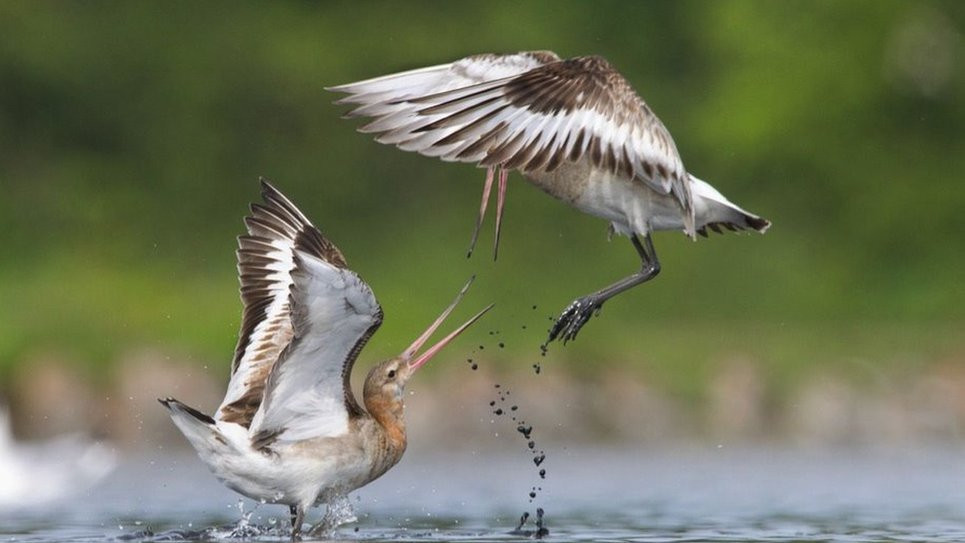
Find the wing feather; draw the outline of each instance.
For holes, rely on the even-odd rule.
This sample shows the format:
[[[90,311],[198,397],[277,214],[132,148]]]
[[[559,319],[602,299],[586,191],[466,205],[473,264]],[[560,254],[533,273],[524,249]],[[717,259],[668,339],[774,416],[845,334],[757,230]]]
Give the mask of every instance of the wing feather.
[[[672,194],[684,210],[686,231],[694,236],[694,213],[692,188],[671,134],[620,73],[601,57],[588,56],[562,60],[550,53],[521,53],[513,55],[478,55],[422,72],[407,72],[329,89],[350,94],[343,101],[364,104],[350,114],[374,118],[361,130],[375,133],[377,141],[445,160],[517,169],[530,176],[552,171],[565,162],[591,161],[593,165],[617,175],[627,175],[662,194]]]
[[[382,311],[369,287],[352,271],[332,264],[297,247],[294,258],[295,265],[291,274],[293,281],[289,300],[294,337],[273,368],[267,380],[263,402],[254,417],[249,431],[254,446],[261,448],[277,441],[293,441],[326,436],[333,437],[347,433],[350,418],[363,413],[352,393],[349,381],[352,367],[359,352],[381,323]]]
[[[264,204],[252,203],[250,215],[245,218],[247,233],[238,238],[239,247],[237,253],[241,298],[244,305],[238,343],[232,364],[232,374],[225,397],[215,415],[216,419],[239,424],[247,428],[262,403],[267,380],[281,353],[288,347],[295,334],[291,318],[290,290],[293,284],[292,273],[295,267],[296,247],[318,256],[343,269],[346,265],[342,255],[287,198],[263,179],[262,186]]]

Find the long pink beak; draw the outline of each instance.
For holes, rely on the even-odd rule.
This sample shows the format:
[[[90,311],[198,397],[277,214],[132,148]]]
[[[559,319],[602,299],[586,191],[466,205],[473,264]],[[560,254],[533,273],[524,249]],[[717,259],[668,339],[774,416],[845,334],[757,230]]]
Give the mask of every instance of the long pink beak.
[[[408,361],[409,368],[413,371],[422,366],[454,339],[492,308],[494,304],[489,305],[418,357],[413,359],[420,348],[442,323],[465,295],[474,279],[474,275],[459,292],[455,299],[424,333],[419,336],[401,355],[403,359]]]

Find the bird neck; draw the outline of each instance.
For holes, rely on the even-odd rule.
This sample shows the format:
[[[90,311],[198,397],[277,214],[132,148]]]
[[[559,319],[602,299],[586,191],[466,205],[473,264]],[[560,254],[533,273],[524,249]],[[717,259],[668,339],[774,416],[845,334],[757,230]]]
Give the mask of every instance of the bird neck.
[[[406,431],[404,417],[404,405],[402,400],[382,394],[366,395],[364,401],[367,411],[378,424],[386,439],[386,445],[400,456],[406,447]]]

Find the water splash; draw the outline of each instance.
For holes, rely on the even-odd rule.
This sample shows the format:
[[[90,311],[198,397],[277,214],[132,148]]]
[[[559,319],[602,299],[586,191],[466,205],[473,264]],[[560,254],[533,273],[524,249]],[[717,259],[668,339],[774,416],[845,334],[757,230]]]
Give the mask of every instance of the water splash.
[[[287,541],[292,533],[286,523],[281,523],[274,517],[268,517],[268,525],[259,525],[253,521],[253,515],[262,503],[255,503],[251,509],[246,512],[244,500],[239,500],[236,504],[229,506],[230,509],[236,509],[240,515],[238,521],[232,524],[204,528],[196,530],[186,529],[176,529],[159,532],[154,532],[151,528],[147,528],[119,536],[115,539],[122,541],[157,542],[182,541],[247,541],[255,539],[277,539],[281,541]]]
[[[243,540],[255,538],[287,536],[290,532],[279,527],[277,522],[269,522],[269,526],[261,526],[252,521],[253,515],[261,504],[256,502],[250,510],[246,511],[244,500],[240,500],[229,508],[239,511],[239,519],[235,523],[221,526],[216,526],[195,530],[184,530],[178,529],[155,533],[149,529],[129,534],[118,538],[124,540],[157,541],[212,540]]]
[[[350,500],[347,494],[338,494],[331,498],[327,505],[326,513],[322,520],[308,531],[309,536],[327,538],[332,536],[335,530],[340,526],[349,523],[354,522],[358,520],[353,508]]]
[[[549,534],[549,529],[545,526],[544,521],[544,510],[541,508],[537,508],[536,532],[534,534],[534,538],[541,539]]]
[[[524,512],[520,518],[519,522],[516,528],[508,533],[511,535],[530,537],[537,539],[541,539],[549,535],[549,529],[545,526],[544,519],[544,510],[541,508],[537,508],[536,513],[535,529],[528,529],[524,528],[528,522],[530,518],[529,512]]]

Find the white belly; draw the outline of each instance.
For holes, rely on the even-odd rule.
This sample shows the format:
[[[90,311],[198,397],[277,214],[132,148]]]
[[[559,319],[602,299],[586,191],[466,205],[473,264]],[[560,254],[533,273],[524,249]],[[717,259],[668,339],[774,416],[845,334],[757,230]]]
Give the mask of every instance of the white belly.
[[[234,449],[234,454],[200,455],[217,478],[230,488],[252,499],[269,503],[308,506],[320,499],[327,500],[334,494],[346,494],[365,484],[372,466],[353,444],[344,442],[324,444],[315,439],[292,444],[278,444],[274,453],[267,455],[249,448],[242,453]]]
[[[553,172],[535,177],[526,176],[528,180],[549,194],[588,214],[602,218],[610,222],[617,233],[628,236],[633,233],[646,234],[655,230],[682,230],[684,226],[681,207],[672,196],[658,193],[642,182],[623,178],[591,167],[584,161],[576,164],[565,164]]]

